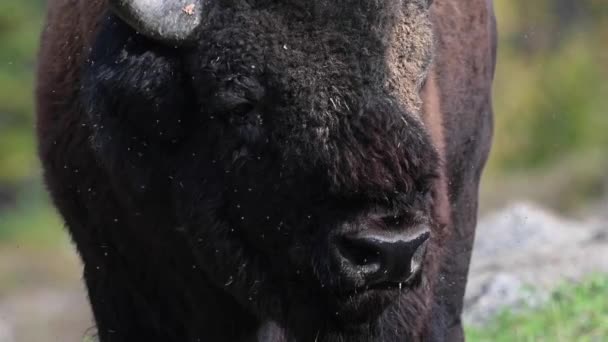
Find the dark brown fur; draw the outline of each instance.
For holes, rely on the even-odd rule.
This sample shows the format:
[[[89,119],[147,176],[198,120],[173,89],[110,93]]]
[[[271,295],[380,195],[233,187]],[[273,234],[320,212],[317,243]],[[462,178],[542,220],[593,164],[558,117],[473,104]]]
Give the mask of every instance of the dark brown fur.
[[[151,65],[150,72],[160,72],[153,66],[191,70],[214,61],[216,51],[242,52],[241,66],[257,66],[238,72],[239,85],[214,84],[228,96],[238,94],[248,101],[285,96],[267,92],[289,88],[291,95],[319,87],[324,93],[263,103],[279,113],[276,104],[311,105],[315,115],[265,117],[272,127],[268,139],[277,143],[273,153],[264,155],[266,129],[247,122],[234,132],[217,122],[214,113],[241,99],[192,103],[199,99],[209,99],[209,75],[228,73],[225,66],[197,75],[185,91],[163,91],[171,101],[158,105],[181,109],[182,118],[152,111],[136,129],[127,131],[134,120],[101,116],[105,108],[128,108],[132,102],[98,102],[97,78],[103,57],[91,64],[91,50],[96,57],[100,29],[126,31],[108,17],[103,0],[51,0],[40,52],[37,90],[39,150],[49,190],[69,229],[84,263],[84,273],[101,341],[309,341],[463,341],[460,316],[476,220],[478,183],[491,145],[492,125],[491,85],[495,66],[496,34],[491,0],[435,0],[428,15],[402,15],[347,21],[337,7],[313,8],[341,27],[360,27],[367,19],[376,23],[377,35],[355,42],[358,32],[337,30],[335,37],[321,32],[315,41],[302,39],[285,29],[274,40],[262,41],[276,26],[264,27],[265,16],[217,19],[217,26],[235,27],[234,33],[223,32],[180,64],[177,50],[159,47],[154,58],[164,58],[169,62]],[[413,219],[433,221],[434,230],[421,285],[398,297],[380,295],[363,304],[368,312],[377,312],[377,321],[346,329],[323,323],[336,318],[326,312],[334,298],[307,282],[314,278],[342,290],[349,285],[334,283],[331,267],[323,263],[325,252],[299,247],[316,244],[316,238],[298,234],[269,242],[259,238],[262,231],[247,231],[247,240],[261,250],[280,268],[287,252],[294,261],[317,260],[313,268],[301,270],[305,275],[267,271],[267,265],[233,242],[230,230],[207,217],[206,211],[216,211],[215,201],[227,201],[229,224],[238,229],[246,227],[235,218],[245,212],[250,226],[264,225],[264,214],[294,207],[309,210],[308,202],[319,194],[345,200],[310,208],[312,219],[326,226],[329,219],[348,228],[366,220],[367,206],[352,214],[360,195],[380,201],[391,192],[410,195],[388,200],[422,213]],[[342,52],[367,49],[374,55],[373,41],[388,45],[383,55],[369,57],[369,64],[361,64],[360,81],[350,69],[360,61],[343,59]],[[218,174],[209,161],[196,161],[198,155],[213,155],[212,151],[229,151],[213,160],[233,173]],[[281,219],[270,218],[272,226],[285,224],[295,232],[301,216],[285,214]],[[162,137],[149,146],[147,141],[131,142],[132,137],[158,134],[154,120],[163,121]],[[263,174],[270,179],[258,182],[260,189],[233,174]],[[258,69],[265,67],[274,84],[258,84]],[[201,197],[201,193],[222,193],[233,190],[230,200]],[[348,117],[355,108],[363,114],[357,123],[335,118]],[[255,163],[256,153],[282,163]],[[230,137],[219,147],[209,143],[211,137]],[[390,118],[395,111],[406,113],[404,123]],[[278,49],[262,61],[262,48]],[[301,64],[306,73],[282,71]],[[206,117],[195,120],[183,113],[204,113]],[[415,195],[430,190],[431,200]],[[412,14],[422,1],[412,1]],[[381,13],[401,13],[397,8]],[[285,105],[284,114],[294,109]],[[250,30],[237,30],[248,24]],[[321,51],[328,46],[336,51]]]

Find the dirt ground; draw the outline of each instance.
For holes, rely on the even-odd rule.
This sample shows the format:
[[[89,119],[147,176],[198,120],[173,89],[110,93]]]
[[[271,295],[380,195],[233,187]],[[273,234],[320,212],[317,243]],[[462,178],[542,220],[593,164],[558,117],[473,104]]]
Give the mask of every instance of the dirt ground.
[[[77,342],[82,341],[93,325],[84,289],[81,282],[79,261],[67,243],[62,249],[51,251],[39,251],[32,247],[24,248],[18,246],[0,248],[0,342]]]

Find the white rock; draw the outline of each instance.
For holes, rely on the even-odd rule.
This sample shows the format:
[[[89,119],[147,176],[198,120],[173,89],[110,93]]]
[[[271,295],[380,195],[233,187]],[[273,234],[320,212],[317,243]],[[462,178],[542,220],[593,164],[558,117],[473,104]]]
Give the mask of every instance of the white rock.
[[[14,336],[11,328],[8,323],[0,317],[0,342],[15,342]]]
[[[530,203],[522,202],[513,205],[480,219],[477,229],[465,299],[465,312],[463,316],[467,324],[482,324],[504,308],[517,308],[523,305],[535,305],[544,300],[555,287],[567,280],[579,280],[589,274],[597,272],[608,272],[608,220],[599,218],[582,221],[566,219]]]

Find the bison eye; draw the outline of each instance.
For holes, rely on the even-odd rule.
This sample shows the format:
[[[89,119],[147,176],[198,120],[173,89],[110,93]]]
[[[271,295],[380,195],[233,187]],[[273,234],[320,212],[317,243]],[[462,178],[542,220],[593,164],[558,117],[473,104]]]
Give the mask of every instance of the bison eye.
[[[254,105],[250,103],[241,103],[236,105],[225,112],[228,114],[228,119],[230,123],[237,124],[241,124],[246,122],[250,113],[255,109]]]

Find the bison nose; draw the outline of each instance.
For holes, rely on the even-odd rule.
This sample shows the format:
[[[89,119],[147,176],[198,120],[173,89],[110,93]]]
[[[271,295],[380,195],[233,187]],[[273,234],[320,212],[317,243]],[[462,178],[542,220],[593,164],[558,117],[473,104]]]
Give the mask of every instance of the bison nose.
[[[420,227],[410,231],[398,233],[392,232],[364,232],[354,235],[343,236],[336,240],[336,255],[343,275],[358,286],[371,287],[380,285],[396,285],[410,282],[420,272],[430,233],[427,227]]]

